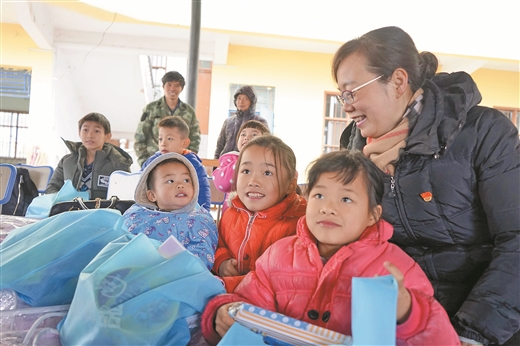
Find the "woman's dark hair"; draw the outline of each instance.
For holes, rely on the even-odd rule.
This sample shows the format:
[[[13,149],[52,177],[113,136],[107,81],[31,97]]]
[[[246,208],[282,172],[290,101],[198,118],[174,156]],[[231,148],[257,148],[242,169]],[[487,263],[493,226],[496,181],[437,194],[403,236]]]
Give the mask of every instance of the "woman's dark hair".
[[[277,179],[280,187],[280,191],[285,190],[284,185],[289,184],[296,176],[296,157],[292,149],[279,138],[273,135],[268,134],[253,138],[252,140],[246,143],[239,155],[234,173],[232,190],[236,191],[237,180],[243,155],[247,150],[253,146],[257,146],[265,149],[271,151],[274,159],[277,170]],[[285,170],[286,177],[282,174]]]
[[[361,175],[365,182],[369,199],[369,206],[372,212],[377,205],[381,205],[384,191],[383,180],[383,172],[368,158],[359,151],[341,150],[325,154],[310,164],[308,168],[306,193],[307,197],[310,192],[316,184],[320,176],[324,173],[336,173],[336,178],[340,180],[343,184],[348,184]],[[378,220],[378,215],[374,215],[375,219]]]
[[[413,93],[419,89],[423,84],[426,79],[431,79],[437,71],[438,61],[434,54],[427,52],[419,53],[412,39],[406,32],[399,28],[394,26],[380,28],[369,32],[358,38],[349,41],[344,44],[338,49],[333,58],[332,69],[333,77],[337,84],[337,73],[340,63],[346,58],[354,53],[360,53],[366,58],[367,70],[377,75],[383,75],[381,81],[387,82],[393,73],[398,68],[402,68],[407,71],[410,85]]]

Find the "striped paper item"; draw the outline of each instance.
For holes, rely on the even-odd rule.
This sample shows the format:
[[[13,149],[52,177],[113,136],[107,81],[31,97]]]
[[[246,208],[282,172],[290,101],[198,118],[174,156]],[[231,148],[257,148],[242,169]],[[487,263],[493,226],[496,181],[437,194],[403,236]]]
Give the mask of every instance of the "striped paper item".
[[[262,334],[264,338],[280,340],[283,345],[283,343],[294,345],[352,345],[352,337],[302,321],[246,303],[237,303],[229,309],[230,315],[239,323],[257,333]]]

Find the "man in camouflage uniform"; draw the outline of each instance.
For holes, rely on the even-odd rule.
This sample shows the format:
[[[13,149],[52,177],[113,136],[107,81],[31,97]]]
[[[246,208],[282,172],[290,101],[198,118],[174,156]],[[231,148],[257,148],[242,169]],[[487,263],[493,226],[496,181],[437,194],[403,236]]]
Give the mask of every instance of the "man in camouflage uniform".
[[[193,108],[179,99],[179,95],[182,91],[185,85],[185,81],[182,75],[175,71],[170,71],[165,74],[162,79],[164,93],[163,97],[148,104],[143,110],[142,116],[134,137],[135,141],[134,147],[139,165],[142,165],[147,159],[158,151],[158,127],[157,125],[162,118],[173,115],[181,117],[188,125],[190,130],[189,136],[190,142],[188,149],[196,153],[198,152],[200,143],[200,132],[199,123]]]

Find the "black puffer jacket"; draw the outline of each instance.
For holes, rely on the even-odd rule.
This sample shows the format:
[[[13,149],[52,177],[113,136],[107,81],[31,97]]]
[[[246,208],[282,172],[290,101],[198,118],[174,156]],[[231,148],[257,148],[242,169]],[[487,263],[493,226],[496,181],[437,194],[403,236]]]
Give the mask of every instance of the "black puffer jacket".
[[[449,74],[438,74],[424,85],[424,107],[417,119],[411,119],[411,133],[397,163],[395,175],[385,177],[385,196],[383,202],[383,218],[394,226],[395,230],[392,241],[401,247],[419,263],[433,284],[436,297],[446,309],[459,335],[484,343],[505,343],[520,327],[520,148],[517,129],[503,114],[490,108],[476,106],[482,98],[474,82],[468,74],[460,72]],[[342,134],[341,145],[350,149],[362,149],[366,142],[353,123]],[[423,192],[431,192],[432,199],[420,197]]]
[[[217,142],[214,158],[217,159],[224,154],[231,151],[238,151],[236,140],[240,127],[246,122],[250,120],[255,120],[259,121],[268,127],[267,121],[263,118],[255,114],[257,99],[254,89],[250,86],[243,86],[237,90],[234,95],[234,100],[235,106],[238,95],[243,94],[247,96],[251,102],[250,108],[245,111],[237,110],[236,114],[226,119],[223,124]]]

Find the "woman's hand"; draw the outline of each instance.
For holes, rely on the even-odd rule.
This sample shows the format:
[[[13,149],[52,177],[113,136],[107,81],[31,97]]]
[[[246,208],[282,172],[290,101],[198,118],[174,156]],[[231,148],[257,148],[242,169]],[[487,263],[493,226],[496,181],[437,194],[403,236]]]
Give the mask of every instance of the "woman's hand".
[[[404,286],[404,276],[401,272],[396,266],[386,260],[383,265],[388,271],[395,279],[397,281],[398,287],[397,315],[397,324],[403,323],[407,320],[411,312],[411,296],[408,290]]]
[[[240,274],[237,269],[238,261],[234,258],[223,261],[219,267],[219,276],[223,277],[228,276],[239,276]]]
[[[220,307],[217,311],[217,313],[215,319],[215,330],[222,338],[231,326],[235,321],[229,314],[228,311],[229,307],[235,304],[237,304],[232,302],[224,305]]]

